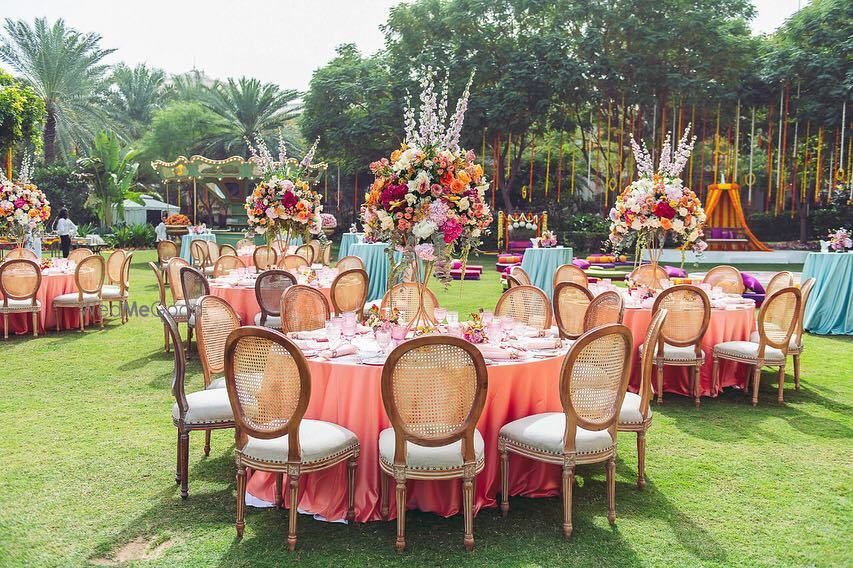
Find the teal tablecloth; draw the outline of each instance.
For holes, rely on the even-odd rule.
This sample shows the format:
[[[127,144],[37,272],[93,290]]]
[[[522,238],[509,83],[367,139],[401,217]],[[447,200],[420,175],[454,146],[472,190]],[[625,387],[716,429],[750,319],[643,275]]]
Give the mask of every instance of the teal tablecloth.
[[[190,247],[191,242],[194,240],[200,240],[216,242],[216,236],[210,232],[206,234],[189,234],[181,236],[181,251],[180,256],[191,263],[192,261]]]
[[[351,247],[355,244],[363,242],[364,237],[364,233],[356,233],[346,232],[342,236],[338,257],[339,260],[346,256],[353,255],[350,251]]]
[[[557,268],[561,265],[571,263],[573,256],[573,250],[569,247],[555,247],[551,248],[529,248],[525,250],[521,266],[530,277],[533,284],[543,290],[550,300],[553,293],[553,278]]]
[[[384,295],[387,288],[387,284],[389,269],[389,265],[386,250],[389,244],[385,243],[356,243],[351,245],[348,251],[349,256],[355,256],[359,258],[364,262],[365,268],[369,278],[368,302],[380,301]]]
[[[812,277],[816,279],[804,316],[804,329],[812,333],[821,334],[853,335],[853,253],[809,253],[802,271],[801,283]]]

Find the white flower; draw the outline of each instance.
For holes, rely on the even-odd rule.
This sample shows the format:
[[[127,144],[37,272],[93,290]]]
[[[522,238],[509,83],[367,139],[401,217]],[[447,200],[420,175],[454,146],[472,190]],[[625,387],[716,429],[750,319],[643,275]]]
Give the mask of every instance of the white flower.
[[[470,205],[469,201],[467,197],[463,197],[457,201],[457,206],[460,211],[464,211],[468,209]]]
[[[410,207],[412,205],[417,201],[417,198],[415,194],[411,193],[407,193],[405,196],[405,199]]]
[[[681,234],[684,230],[684,224],[682,220],[677,218],[672,220],[672,229],[676,232]]]
[[[427,219],[414,225],[412,229],[413,234],[420,239],[424,240],[429,238],[439,227],[433,222]]]

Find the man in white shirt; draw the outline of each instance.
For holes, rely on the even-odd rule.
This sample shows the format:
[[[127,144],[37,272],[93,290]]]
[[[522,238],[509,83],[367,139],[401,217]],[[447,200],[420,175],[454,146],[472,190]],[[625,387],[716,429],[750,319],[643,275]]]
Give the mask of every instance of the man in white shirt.
[[[73,222],[68,219],[68,212],[66,208],[62,208],[59,212],[56,230],[60,238],[60,242],[63,255],[63,258],[67,258],[70,252],[71,246],[71,241],[72,237],[77,235],[78,228]]]
[[[158,242],[165,241],[169,240],[166,227],[165,221],[167,217],[166,211],[161,214],[161,222],[157,225],[155,229],[156,241]]]

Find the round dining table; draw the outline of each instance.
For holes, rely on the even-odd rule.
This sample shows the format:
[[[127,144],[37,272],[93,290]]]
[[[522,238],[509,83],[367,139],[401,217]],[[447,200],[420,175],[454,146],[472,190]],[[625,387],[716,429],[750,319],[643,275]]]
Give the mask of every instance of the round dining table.
[[[239,284],[226,284],[211,282],[209,283],[211,295],[217,296],[228,302],[239,316],[243,325],[254,325],[254,318],[261,310],[255,294],[255,290],[254,286],[243,285]],[[331,300],[331,288],[318,287],[317,289],[321,291],[329,305],[331,311],[333,311]]]
[[[43,333],[47,330],[55,330],[56,326],[55,313],[53,307],[53,299],[58,296],[76,291],[74,271],[47,269],[42,272],[41,284],[36,294],[36,298],[42,306],[38,320],[40,325],[39,334]],[[14,313],[9,315],[9,327],[10,333],[19,334],[32,334],[32,313]],[[60,329],[79,329],[79,309],[60,309],[59,313],[60,321]],[[88,324],[89,317],[87,312],[85,320]]]
[[[356,233],[348,232],[342,234],[338,257],[339,260],[344,257],[352,254],[350,250],[352,245],[363,242],[364,237],[364,233]]]
[[[522,269],[529,275],[533,285],[543,290],[549,299],[553,296],[553,279],[556,271],[561,265],[570,264],[573,258],[573,249],[569,247],[558,246],[546,248],[529,248],[525,250],[521,265]]]
[[[813,277],[815,282],[804,316],[804,329],[812,333],[820,334],[853,335],[853,252],[829,252],[825,253],[809,253],[803,268],[801,283]]]
[[[192,258],[190,246],[192,241],[197,240],[201,240],[209,242],[216,242],[216,235],[212,233],[205,233],[201,234],[186,234],[181,237],[181,245],[180,256],[192,264]]]

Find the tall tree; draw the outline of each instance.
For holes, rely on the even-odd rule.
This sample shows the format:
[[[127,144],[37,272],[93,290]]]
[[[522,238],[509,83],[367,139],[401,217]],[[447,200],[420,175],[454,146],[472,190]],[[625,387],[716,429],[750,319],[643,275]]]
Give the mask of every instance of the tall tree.
[[[208,91],[204,99],[206,106],[223,119],[227,129],[214,142],[227,152],[234,152],[238,150],[241,155],[248,155],[245,139],[253,140],[256,135],[268,136],[298,115],[300,108],[294,101],[301,95],[297,90],[283,90],[273,84],[263,84],[257,79],[243,77],[237,80],[229,79],[225,83],[217,81]]]
[[[109,104],[111,113],[118,122],[124,125],[129,136],[135,139],[140,137],[143,130],[150,123],[153,111],[161,106],[163,99],[163,93],[166,76],[163,70],[149,67],[144,63],[131,68],[124,64],[120,64],[113,68],[110,80]]]
[[[129,200],[144,204],[136,180],[139,164],[133,160],[139,155],[137,151],[123,145],[115,133],[108,131],[99,131],[96,136],[90,154],[77,162],[82,177],[90,188],[87,206],[94,210],[99,219],[102,228],[111,227],[115,220],[113,214],[114,206],[119,220],[124,219],[124,201]]]
[[[115,50],[100,48],[101,36],[93,33],[84,34],[68,27],[61,18],[51,24],[44,18],[37,18],[32,25],[22,20],[5,19],[6,36],[0,44],[0,57],[25,79],[45,102],[47,112],[43,133],[45,161],[53,162],[59,154],[69,154],[73,146],[84,147],[93,139],[95,130],[109,122],[103,103],[104,79],[107,69],[102,59]]]

